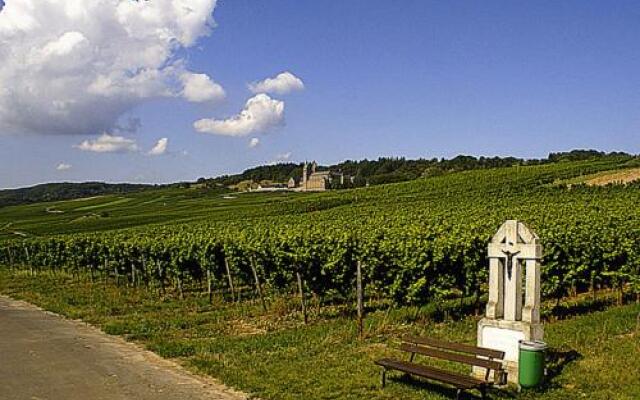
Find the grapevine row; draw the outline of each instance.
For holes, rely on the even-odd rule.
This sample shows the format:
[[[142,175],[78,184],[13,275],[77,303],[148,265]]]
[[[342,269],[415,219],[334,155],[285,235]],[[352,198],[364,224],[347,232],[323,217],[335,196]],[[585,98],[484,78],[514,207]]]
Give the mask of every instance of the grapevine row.
[[[346,298],[353,292],[356,262],[362,263],[368,295],[387,299],[400,304],[418,304],[456,296],[481,296],[486,290],[488,275],[486,247],[491,236],[505,219],[520,219],[537,232],[543,243],[543,296],[549,298],[592,289],[597,286],[625,288],[640,292],[640,213],[637,208],[640,192],[638,186],[594,188],[580,187],[570,189],[549,185],[553,180],[599,169],[598,164],[580,164],[576,166],[546,166],[512,171],[480,171],[398,185],[326,195],[313,202],[306,200],[278,205],[278,215],[239,217],[227,220],[151,226],[99,233],[65,235],[7,241],[0,244],[0,263],[12,266],[27,265],[31,268],[105,275],[139,284],[153,285],[160,288],[202,285],[209,280],[217,287],[254,286],[257,276],[271,292],[291,290],[299,272],[307,290],[321,298],[335,296]]]

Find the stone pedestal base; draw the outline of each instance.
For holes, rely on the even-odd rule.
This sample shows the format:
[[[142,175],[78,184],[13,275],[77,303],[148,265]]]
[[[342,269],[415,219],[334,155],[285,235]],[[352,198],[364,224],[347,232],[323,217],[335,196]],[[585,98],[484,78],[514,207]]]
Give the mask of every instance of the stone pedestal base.
[[[518,366],[519,344],[519,340],[542,340],[544,332],[542,324],[533,324],[521,321],[514,321],[498,320],[485,318],[478,322],[478,346],[504,351],[505,355],[503,363],[508,374],[507,379],[509,383],[518,383]],[[473,376],[484,377],[486,369],[474,367],[473,372]]]

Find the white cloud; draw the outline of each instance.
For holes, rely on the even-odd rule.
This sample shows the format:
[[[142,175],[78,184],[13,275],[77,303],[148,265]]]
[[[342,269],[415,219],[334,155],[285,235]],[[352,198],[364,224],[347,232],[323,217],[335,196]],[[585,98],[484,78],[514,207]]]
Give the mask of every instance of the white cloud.
[[[51,60],[54,57],[70,55],[74,50],[87,43],[86,37],[80,32],[72,31],[63,33],[59,38],[48,43],[41,49],[36,49],[36,52],[32,55],[35,57],[39,57],[39,61]]]
[[[75,146],[74,147],[84,151],[102,153],[114,153],[135,152],[139,149],[135,141],[136,140],[126,138],[121,136],[116,136],[104,133],[95,140],[86,140]]]
[[[249,142],[249,146],[250,148],[254,148],[258,146],[260,144],[260,140],[261,139],[253,137]]]
[[[284,102],[279,100],[272,99],[267,94],[258,94],[247,101],[244,108],[239,114],[224,120],[208,119],[202,119],[194,122],[194,128],[199,132],[216,134],[228,136],[245,136],[252,133],[263,133],[280,126],[284,125]]]
[[[286,152],[284,153],[278,154],[276,157],[276,161],[287,161],[291,158],[292,152]]]
[[[225,95],[225,91],[220,85],[211,80],[211,78],[205,74],[183,73],[180,78],[184,86],[182,96],[189,101],[194,102],[201,102],[224,99]]]
[[[0,12],[0,119],[0,131],[68,134],[93,134],[107,131],[112,133],[118,119],[125,112],[150,99],[161,97],[183,97],[193,101],[202,101],[219,97],[224,91],[206,75],[190,73],[180,50],[193,46],[198,38],[208,34],[213,24],[212,16],[217,0],[163,0],[143,1],[121,0],[14,0],[7,3]]]
[[[59,163],[56,167],[56,170],[59,171],[64,171],[68,170],[72,168],[72,166],[73,165],[62,162],[63,163]]]
[[[262,81],[254,82],[248,85],[249,89],[254,93],[268,93],[285,94],[290,92],[304,89],[304,84],[302,80],[291,73],[287,71],[285,71],[272,78],[268,78]]]
[[[162,155],[166,153],[167,149],[168,142],[168,138],[160,138],[154,146],[148,153],[150,155]]]

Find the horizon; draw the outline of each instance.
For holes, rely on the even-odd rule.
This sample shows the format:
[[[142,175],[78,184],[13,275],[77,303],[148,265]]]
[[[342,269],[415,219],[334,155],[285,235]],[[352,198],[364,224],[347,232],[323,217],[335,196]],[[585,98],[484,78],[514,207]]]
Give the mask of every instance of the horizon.
[[[275,163],[263,164],[247,167],[241,171],[211,176],[200,176],[192,179],[186,180],[162,182],[140,182],[118,181],[105,181],[95,180],[73,181],[69,180],[65,181],[50,181],[37,183],[26,186],[8,187],[0,187],[0,191],[26,189],[49,184],[76,184],[93,183],[115,185],[133,185],[162,186],[183,183],[193,183],[202,178],[215,180],[223,177],[240,175],[250,170],[262,167],[282,165],[296,165],[300,166],[307,162],[318,161],[314,159],[300,161],[279,161]],[[458,157],[473,157],[477,159],[486,158],[505,158],[512,157],[525,162],[530,161],[548,160],[551,154],[556,154],[569,153],[575,151],[593,151],[602,152],[597,149],[571,149],[564,151],[556,151],[548,153],[546,157],[538,157],[524,158],[512,156],[488,156],[482,155],[460,154],[449,158],[439,157],[425,158],[421,157],[417,158],[408,158],[401,156],[382,156],[375,158],[349,159],[345,159],[335,163],[329,164],[318,162],[318,167],[329,167],[349,162],[378,161],[382,159],[406,159],[407,161],[426,160],[452,160]],[[640,154],[628,153],[617,151],[603,152],[607,155],[614,153],[623,153],[633,157],[639,157]]]
[[[276,161],[295,163],[314,158],[329,166],[343,161],[395,157],[437,159],[464,155],[540,159],[551,153],[584,148],[640,154],[640,91],[640,52],[634,42],[640,33],[640,4],[632,2],[548,2],[518,5],[498,1],[485,4],[408,1],[399,6],[382,1],[305,4],[291,0],[257,3],[247,1],[201,1],[190,16],[172,8],[169,1],[68,3],[64,8],[49,0],[32,9],[12,0],[0,1],[0,54],[9,54],[0,69],[0,189],[18,188],[56,182],[87,182],[164,184],[232,174]],[[146,8],[162,16],[157,21],[143,18]],[[111,39],[120,45],[117,55],[110,47]],[[53,16],[56,23],[37,25]],[[165,38],[149,32],[164,32]]]

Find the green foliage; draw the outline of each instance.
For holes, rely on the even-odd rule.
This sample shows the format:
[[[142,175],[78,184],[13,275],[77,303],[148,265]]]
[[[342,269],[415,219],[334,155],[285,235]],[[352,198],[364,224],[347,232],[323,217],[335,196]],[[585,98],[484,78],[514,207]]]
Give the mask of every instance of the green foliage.
[[[262,282],[274,292],[290,290],[295,280],[295,271],[300,269],[307,288],[317,297],[341,299],[352,297],[356,261],[363,262],[368,295],[402,304],[419,304],[461,296],[481,296],[485,291],[487,279],[486,243],[505,219],[521,219],[538,233],[544,246],[543,273],[543,296],[558,298],[570,293],[589,290],[595,281],[600,286],[637,288],[640,236],[640,189],[636,186],[578,187],[571,189],[550,185],[556,180],[617,168],[629,160],[625,155],[588,161],[470,171],[417,180],[412,182],[312,195],[249,196],[227,201],[252,201],[245,207],[226,207],[198,216],[191,206],[207,199],[188,199],[164,213],[159,209],[153,219],[183,210],[192,217],[187,221],[100,232],[45,236],[0,242],[0,263],[29,266],[36,269],[76,271],[86,270],[163,288],[171,284],[181,289],[184,284],[201,282],[209,272],[218,287],[227,283],[225,260],[237,285],[254,285],[253,264]],[[108,215],[119,214],[115,207]],[[129,207],[130,202],[117,205]]]

